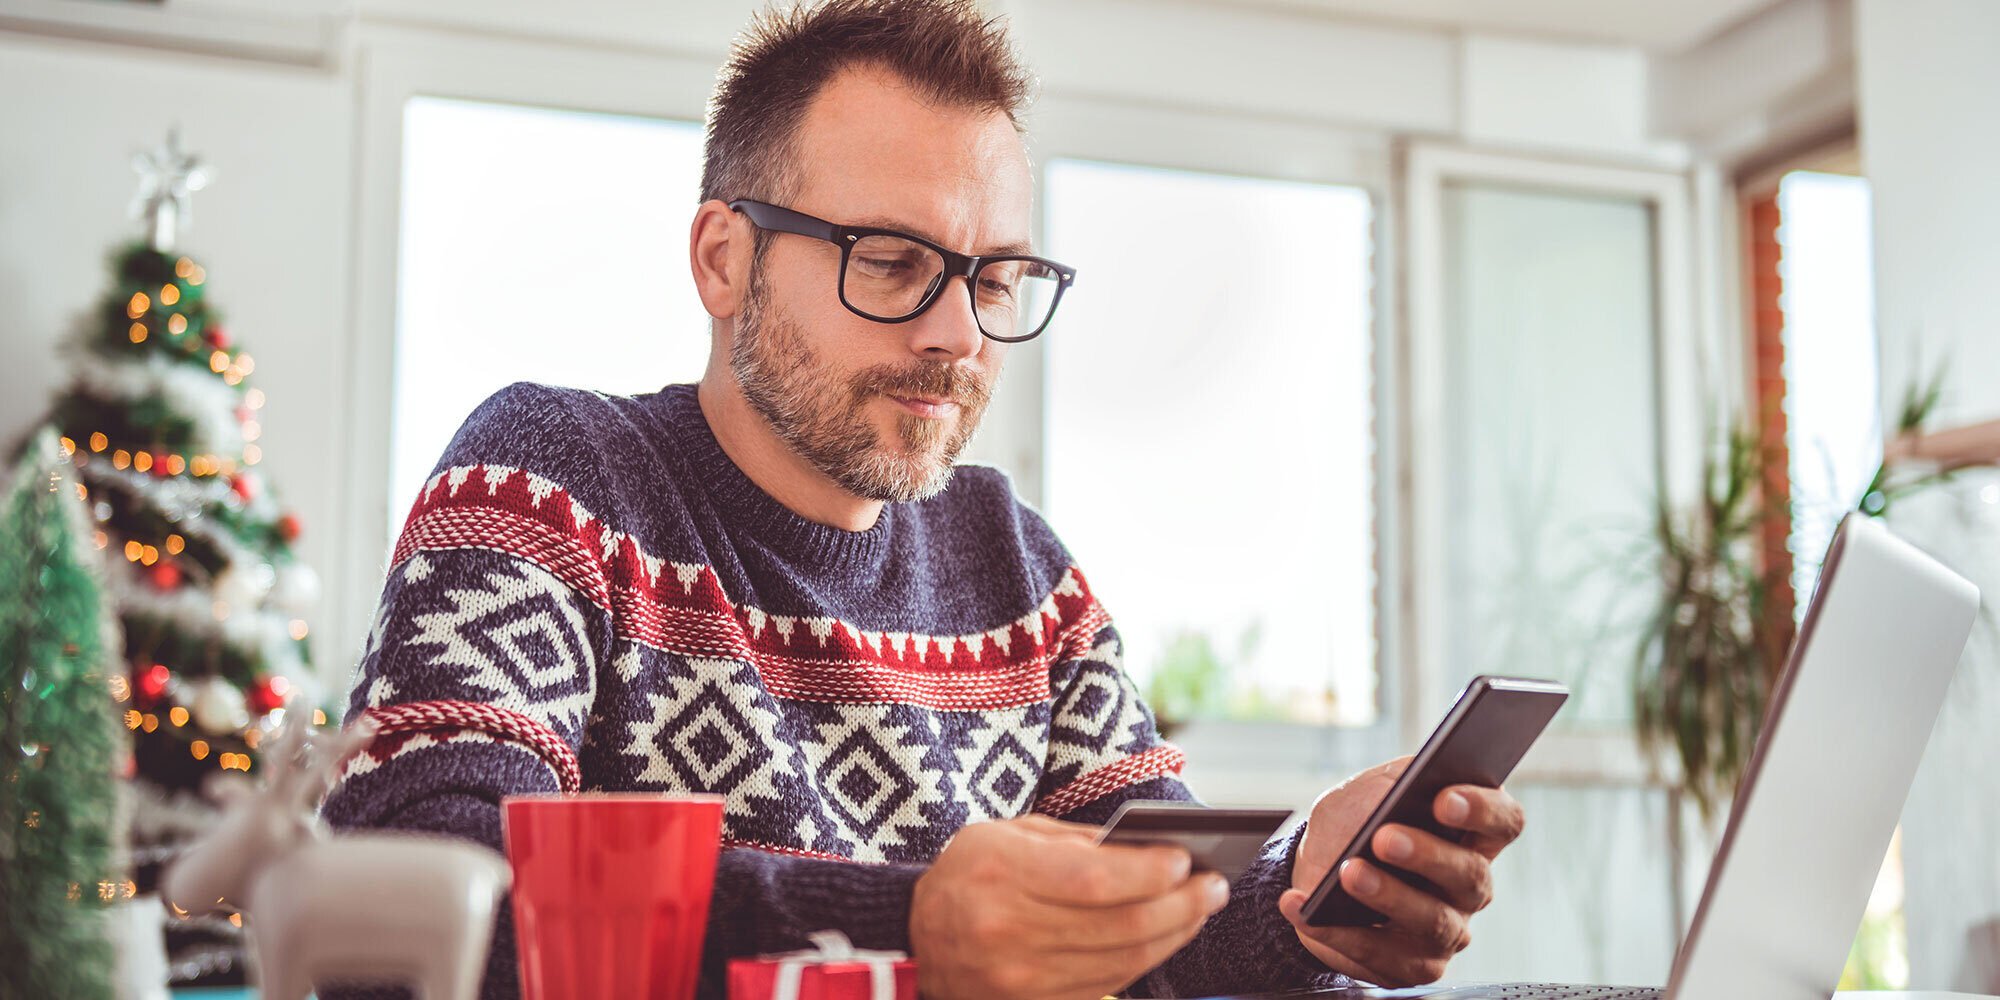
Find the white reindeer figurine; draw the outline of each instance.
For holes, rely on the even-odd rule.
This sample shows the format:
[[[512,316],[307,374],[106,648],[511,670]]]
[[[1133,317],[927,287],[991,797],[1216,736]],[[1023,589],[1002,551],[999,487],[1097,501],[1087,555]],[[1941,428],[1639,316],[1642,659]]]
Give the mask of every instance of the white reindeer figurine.
[[[163,877],[163,897],[180,908],[197,914],[240,908],[256,951],[263,1000],[305,1000],[316,980],[400,980],[416,988],[423,1000],[474,1000],[480,987],[497,907],[512,878],[504,858],[477,843],[450,838],[388,833],[327,834],[314,812],[344,761],[372,741],[376,727],[366,716],[345,732],[312,733],[308,710],[293,708],[263,760],[265,783],[256,791],[237,785],[217,826],[176,860]]]

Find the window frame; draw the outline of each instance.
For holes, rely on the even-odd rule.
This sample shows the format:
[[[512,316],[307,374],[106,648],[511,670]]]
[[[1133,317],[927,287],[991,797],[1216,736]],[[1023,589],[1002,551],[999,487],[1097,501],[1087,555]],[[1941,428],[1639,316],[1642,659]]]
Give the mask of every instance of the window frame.
[[[354,542],[343,547],[328,578],[343,582],[326,595],[331,648],[360,650],[373,613],[383,569],[381,550],[366,540],[390,538],[402,511],[389,509],[390,451],[392,443],[397,309],[399,298],[404,109],[410,98],[433,97],[661,119],[701,125],[718,58],[707,53],[671,54],[635,49],[606,49],[530,38],[471,35],[408,25],[361,22],[352,27],[351,52],[356,53],[355,184],[351,300],[354,304],[343,461],[347,470],[335,529]],[[346,679],[329,677],[336,688]]]
[[[1490,183],[1567,195],[1594,195],[1636,199],[1650,206],[1653,224],[1658,481],[1673,503],[1683,504],[1698,496],[1703,404],[1700,373],[1714,370],[1715,330],[1699,323],[1692,234],[1693,202],[1688,175],[1677,170],[1565,160],[1415,142],[1407,148],[1405,175],[1408,201],[1408,355],[1410,418],[1401,501],[1411,513],[1410,574],[1415,584],[1406,596],[1405,642],[1412,655],[1404,726],[1421,733],[1443,712],[1451,694],[1440,646],[1422,638],[1443,626],[1444,493],[1445,277],[1447,254],[1444,205],[1449,184]],[[1552,732],[1544,736],[1516,770],[1516,781],[1666,787],[1672,775],[1654,776],[1628,728],[1586,734]]]
[[[1707,385],[1732,395],[1717,402],[1728,411],[1741,411],[1735,356],[1721,346],[1733,330],[1723,319],[1721,282],[1696,262],[1696,236],[1724,198],[1711,176],[1661,166],[1583,162],[1430,143],[1410,143],[1405,152],[1408,254],[1405,296],[1410,413],[1399,499],[1411,513],[1410,577],[1416,583],[1405,596],[1405,643],[1411,652],[1404,726],[1416,733],[1441,711],[1450,693],[1438,645],[1421,637],[1436,630],[1442,613],[1444,369],[1445,188],[1453,182],[1486,182],[1561,193],[1639,198],[1652,205],[1655,272],[1655,379],[1660,418],[1657,425],[1658,484],[1672,503],[1683,506],[1699,495]],[[1629,727],[1588,733],[1546,733],[1518,766],[1510,783],[1519,786],[1594,787],[1659,793],[1666,798],[1669,906],[1674,926],[1684,932],[1692,914],[1690,901],[1699,897],[1716,831],[1703,826],[1679,792],[1677,762],[1668,758],[1655,772]]]

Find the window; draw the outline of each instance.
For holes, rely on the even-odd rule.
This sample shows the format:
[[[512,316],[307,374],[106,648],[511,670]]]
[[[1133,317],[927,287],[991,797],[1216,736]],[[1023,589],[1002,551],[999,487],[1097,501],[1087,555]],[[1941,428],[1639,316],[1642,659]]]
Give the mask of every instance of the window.
[[[1840,517],[1856,507],[1881,458],[1881,437],[1874,310],[1869,185],[1863,177],[1794,170],[1780,180],[1777,197],[1781,224],[1777,232],[1781,252],[1785,426],[1794,514],[1790,550],[1794,558],[1793,588],[1801,598],[1812,593],[1823,557]],[[1806,602],[1799,601],[1796,613],[1802,618]]]
[[[708,352],[707,320],[688,277],[686,232],[698,195],[702,135],[698,124],[420,97],[406,104],[389,504],[395,528],[458,426],[483,398],[513,381],[528,380],[629,395],[700,377]]]
[[[1442,485],[1445,618],[1432,640],[1441,644],[1449,692],[1479,674],[1546,676],[1564,681],[1573,694],[1558,726],[1607,732],[1629,725],[1632,712],[1628,665],[1651,592],[1651,513],[1659,485],[1655,232],[1653,204],[1644,196],[1541,189],[1469,180],[1444,187],[1444,339],[1442,345],[1445,479]]]
[[[1376,719],[1371,302],[1372,207],[1364,189],[1058,159],[1047,166],[1044,190],[1047,252],[1080,272],[1043,344],[1046,360],[1045,478],[1047,511],[1122,634],[1127,668],[1163,715],[1190,713],[1362,726]]]

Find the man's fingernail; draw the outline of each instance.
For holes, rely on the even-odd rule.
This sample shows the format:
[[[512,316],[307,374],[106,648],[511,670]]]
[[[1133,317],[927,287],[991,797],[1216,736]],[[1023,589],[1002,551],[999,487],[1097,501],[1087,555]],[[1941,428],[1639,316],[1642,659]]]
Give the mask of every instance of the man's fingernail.
[[[1348,866],[1354,873],[1352,877],[1355,890],[1363,895],[1373,895],[1379,891],[1381,885],[1379,876],[1371,869],[1354,861],[1349,861]]]
[[[1409,837],[1397,831],[1387,830],[1380,836],[1381,854],[1384,860],[1395,862],[1407,860],[1413,852],[1413,844]]]
[[[1444,821],[1450,823],[1461,823],[1469,818],[1471,810],[1469,800],[1461,793],[1454,792],[1447,794],[1441,808],[1441,816]]]
[[[1217,874],[1209,876],[1206,896],[1209,906],[1210,912],[1215,912],[1227,904],[1229,898],[1230,888],[1229,882],[1222,875]]]

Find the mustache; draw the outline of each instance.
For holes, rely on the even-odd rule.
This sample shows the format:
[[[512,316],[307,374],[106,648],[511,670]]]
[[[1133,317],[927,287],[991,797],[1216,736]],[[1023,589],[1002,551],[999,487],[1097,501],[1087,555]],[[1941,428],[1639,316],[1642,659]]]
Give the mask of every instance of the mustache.
[[[914,366],[877,365],[861,371],[853,377],[853,386],[857,398],[879,395],[949,399],[970,411],[985,405],[991,394],[991,379],[985,374],[973,369],[945,364],[921,364]]]

